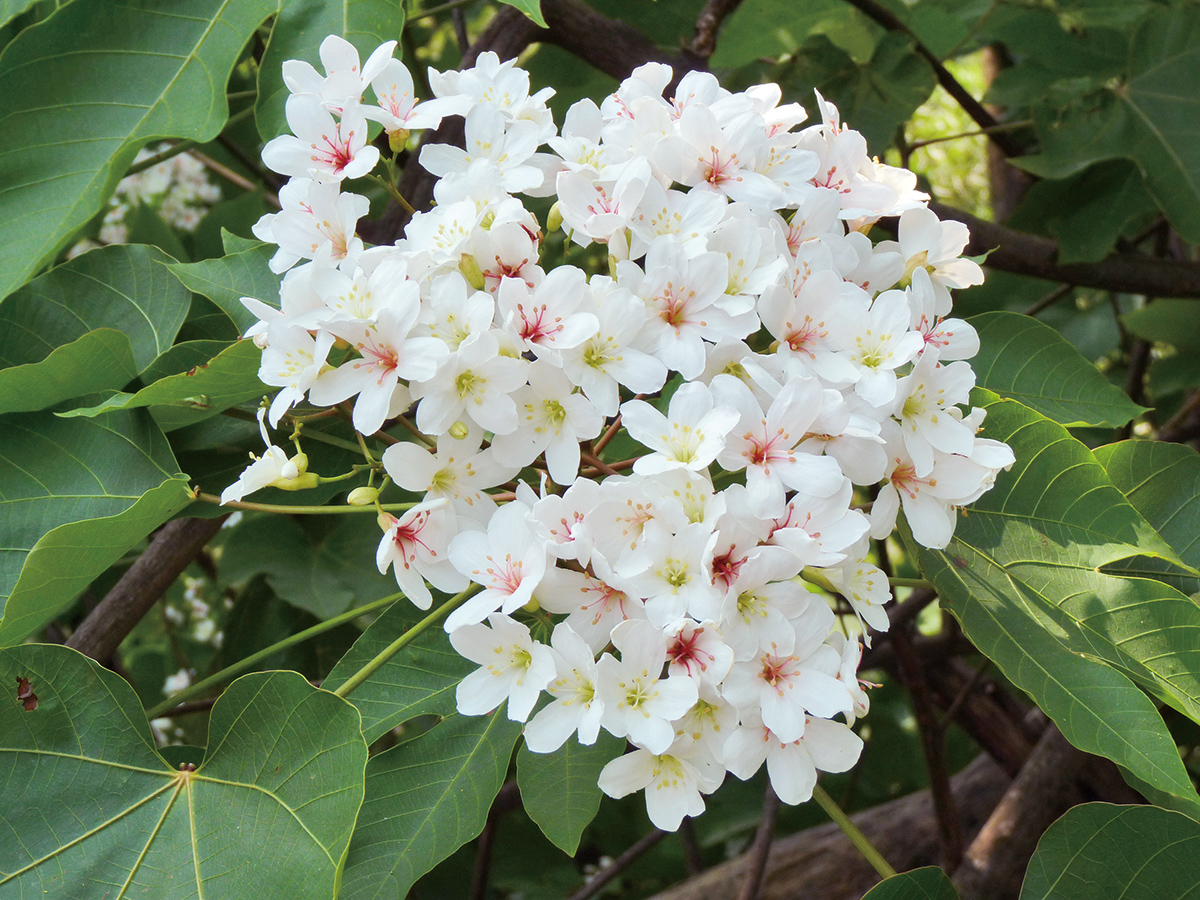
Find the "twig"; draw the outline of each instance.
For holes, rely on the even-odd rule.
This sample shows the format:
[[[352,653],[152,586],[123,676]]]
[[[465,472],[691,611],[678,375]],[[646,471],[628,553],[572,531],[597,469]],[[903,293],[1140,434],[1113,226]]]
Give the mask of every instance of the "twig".
[[[102,662],[113,656],[122,641],[219,530],[226,516],[213,518],[182,518],[169,522],[157,532],[140,558],[132,565],[84,620],[71,636],[66,645]]]
[[[609,883],[641,856],[665,837],[669,833],[657,828],[641,838],[608,865],[591,878],[585,886],[570,896],[569,900],[588,900],[597,894]]]
[[[724,20],[740,6],[743,0],[708,0],[696,23],[694,36],[687,49],[689,53],[698,60],[707,61],[715,52],[718,33]]]
[[[762,814],[755,835],[744,881],[738,895],[738,900],[758,900],[774,834],[775,822],[780,804],[780,800],[768,782],[764,798]]]
[[[966,700],[982,681],[991,664],[991,660],[985,658],[982,663],[976,669],[970,680],[964,686],[945,709],[938,723],[939,728],[944,730],[955,716]]]
[[[1034,316],[1055,304],[1060,300],[1069,295],[1075,289],[1075,285],[1071,284],[1063,284],[1053,290],[1024,310],[1023,314],[1029,316]]]
[[[252,173],[264,184],[277,193],[283,182],[278,176],[260,165],[258,160],[248,153],[244,149],[225,134],[220,134],[217,139],[221,146],[245,168]]]
[[[235,186],[250,193],[259,189],[258,185],[224,165],[197,150],[193,149],[188,153],[206,168],[228,181]],[[263,196],[267,203],[278,209],[282,208],[277,195],[266,191]]]
[[[1004,122],[990,128],[982,128],[977,130],[915,141],[907,144],[907,148],[909,152],[934,144],[972,137],[986,136],[997,131],[1010,131],[1033,126],[1033,120],[1022,120],[1010,122]]]
[[[689,875],[698,875],[704,868],[703,860],[697,840],[693,823],[691,817],[685,817],[681,822],[678,832],[680,837],[684,855],[685,867]]]
[[[927,61],[933,69],[939,83],[952,97],[997,147],[1008,157],[1023,155],[1024,148],[1010,137],[1007,131],[997,130],[999,123],[962,85],[946,68],[941,61],[903,22],[875,0],[845,0],[851,5],[890,31],[901,33],[913,41],[915,51]]]
[[[488,886],[497,822],[497,818],[489,814],[483,829],[477,841],[475,861],[469,894],[470,900],[485,900],[488,892]],[[457,8],[454,13],[461,13]]]
[[[460,49],[460,53],[464,56],[469,52],[470,42],[466,27],[465,18],[461,8],[456,7],[452,11],[452,19],[455,35]]]
[[[406,23],[418,21],[422,19],[432,17],[449,10],[453,10],[473,2],[475,0],[449,0],[449,1],[411,15],[407,18]]]
[[[934,715],[929,690],[906,629],[898,628],[890,633],[902,677],[910,696],[928,770],[942,853],[943,868],[952,873],[961,862],[963,851],[963,840],[961,827],[944,758],[944,733]]]
[[[621,426],[622,418],[619,412],[612,423],[594,445],[594,449],[597,454],[601,453],[606,446],[616,435],[619,431]]]

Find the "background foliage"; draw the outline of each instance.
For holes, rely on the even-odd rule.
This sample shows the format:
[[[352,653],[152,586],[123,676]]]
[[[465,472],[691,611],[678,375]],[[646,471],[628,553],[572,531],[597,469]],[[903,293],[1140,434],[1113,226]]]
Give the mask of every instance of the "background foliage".
[[[875,683],[861,766],[824,784],[904,873],[871,888],[870,899],[1182,897],[1195,889],[1200,731],[1200,456],[1200,335],[1193,306],[1200,293],[1200,5],[1190,0],[684,0],[589,0],[594,27],[578,30],[580,0],[339,0],[0,0],[0,443],[0,849],[0,898],[132,895],[225,897],[592,896],[641,897],[670,889],[719,895],[858,897],[878,878],[861,862],[838,869],[783,864],[828,838],[817,806],[775,811],[760,779],[725,785],[704,817],[662,840],[635,799],[601,801],[595,773],[619,746],[529,754],[506,717],[458,717],[452,691],[467,669],[438,628],[411,629],[418,617],[371,564],[379,533],[372,517],[245,509],[230,520],[211,502],[259,444],[253,412],[264,394],[240,296],[269,297],[279,284],[249,226],[277,203],[278,180],[256,162],[263,141],[282,130],[282,59],[310,58],[326,33],[344,35],[363,51],[397,38],[420,87],[425,66],[456,67],[468,42],[518,48],[537,86],[554,85],[557,121],[576,98],[601,96],[650,54],[716,72],[731,89],[770,79],[811,109],[813,87],[832,99],[880,157],[915,168],[942,215],[970,222],[989,280],[956,298],[982,336],[975,403],[989,408],[985,435],[1010,442],[1019,462],[967,513],[945,552],[892,543],[878,547],[880,565],[931,587],[900,588],[891,633],[876,635],[862,675]],[[359,451],[318,424],[306,431],[313,470],[342,471]],[[345,490],[335,483],[302,496],[263,490],[260,504],[324,503]],[[984,764],[1007,772],[986,804],[969,779]],[[115,634],[95,634],[113,607],[132,611]],[[363,668],[397,640],[407,645],[372,671]],[[619,19],[643,34],[641,44],[614,28]],[[376,216],[389,198],[367,185]]]

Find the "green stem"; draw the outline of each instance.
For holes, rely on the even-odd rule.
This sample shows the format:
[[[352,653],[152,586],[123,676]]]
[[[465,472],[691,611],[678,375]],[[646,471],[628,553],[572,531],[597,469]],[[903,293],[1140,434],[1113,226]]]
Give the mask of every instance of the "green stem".
[[[317,506],[257,503],[245,501],[232,501],[222,504],[218,495],[200,492],[195,496],[195,500],[236,509],[274,513],[316,515],[327,514],[376,513],[375,506]],[[381,508],[386,511],[407,511],[423,501],[412,501],[399,503],[383,504]]]
[[[124,178],[137,174],[176,156],[194,149],[199,146],[199,142],[192,140],[184,140],[146,159],[132,165],[126,172]],[[253,112],[254,106],[250,106],[228,118],[224,127],[231,125]]]
[[[893,577],[889,576],[889,584],[893,587],[899,587],[922,588],[933,589],[934,585],[929,581],[925,579],[917,578]]]
[[[360,686],[395,655],[423,632],[463,604],[466,600],[482,589],[482,585],[472,583],[467,589],[448,600],[394,641],[345,682],[332,692],[343,699]]]
[[[435,16],[441,13],[467,4],[473,2],[473,0],[450,0],[450,2],[446,2],[409,16],[405,24],[425,18]]]
[[[847,837],[859,852],[872,866],[882,878],[889,878],[898,874],[822,787],[818,784],[813,789],[813,797],[831,819]]]
[[[384,187],[392,197],[400,204],[403,209],[411,215],[416,212],[413,206],[403,197],[392,183],[388,180],[369,173],[367,177]]]
[[[397,592],[319,623],[267,647],[193,684],[147,711],[147,717],[152,719],[234,677],[274,654],[392,603],[404,596],[403,592]]]

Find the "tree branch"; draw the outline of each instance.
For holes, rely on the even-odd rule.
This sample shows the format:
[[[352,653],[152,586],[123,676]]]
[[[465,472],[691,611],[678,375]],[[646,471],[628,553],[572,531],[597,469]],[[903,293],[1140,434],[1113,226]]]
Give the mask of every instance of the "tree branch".
[[[875,0],[846,0],[846,1],[885,28],[905,35],[913,41],[916,52],[925,59],[933,69],[939,83],[986,134],[990,141],[1007,156],[1020,156],[1026,151],[1007,131],[995,129],[1001,124],[962,85],[946,68],[941,61],[903,22]]]
[[[971,235],[965,254],[980,255],[992,250],[985,264],[996,269],[1058,282],[1110,291],[1178,298],[1200,298],[1200,264],[1174,259],[1161,259],[1138,253],[1114,253],[1097,263],[1058,264],[1057,260],[1058,248],[1053,240],[1017,231],[979,218],[963,211],[934,202],[929,207],[942,219],[952,219],[968,225]]]
[[[744,0],[708,0],[697,21],[694,37],[684,52],[694,58],[697,63],[706,62],[715,52],[718,33],[725,19],[739,7]]]
[[[780,805],[780,800],[769,783],[765,792],[762,813],[752,846],[745,879],[739,892],[737,900],[758,900],[773,839],[775,822]]]
[[[68,646],[102,662],[112,657],[122,641],[187,566],[219,530],[226,516],[214,518],[181,518],[169,522],[157,532],[147,548],[78,627],[67,642]]]

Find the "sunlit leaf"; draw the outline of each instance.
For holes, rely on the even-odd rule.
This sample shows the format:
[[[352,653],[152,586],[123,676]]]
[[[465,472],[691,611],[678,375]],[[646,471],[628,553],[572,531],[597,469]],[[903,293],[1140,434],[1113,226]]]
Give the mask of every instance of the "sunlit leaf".
[[[241,297],[251,297],[277,307],[282,276],[271,272],[267,264],[275,250],[271,245],[258,244],[225,256],[193,263],[171,265],[171,270],[189,289],[210,299],[235,323],[239,333],[243,333],[259,319],[240,302]]]
[[[544,28],[547,24],[541,12],[541,4],[540,0],[500,0],[500,2],[518,9],[539,26]]]
[[[300,674],[280,672],[249,675],[233,683],[212,709],[207,756],[195,772],[173,771],[158,754],[140,703],[129,684],[86,657],[60,646],[28,645],[0,651],[0,682],[10,685],[25,677],[40,700],[32,712],[11,701],[0,702],[0,787],[6,800],[0,807],[0,895],[18,896],[140,896],[242,900],[248,896],[327,899],[335,893],[339,863],[348,844],[362,798],[367,750],[359,732],[357,713],[349,704],[308,684]]]

